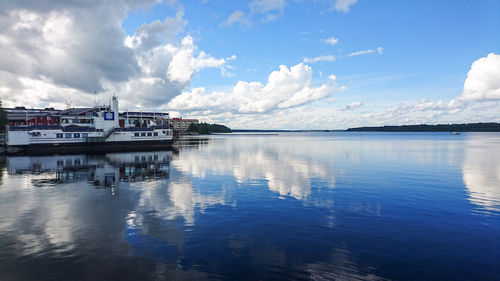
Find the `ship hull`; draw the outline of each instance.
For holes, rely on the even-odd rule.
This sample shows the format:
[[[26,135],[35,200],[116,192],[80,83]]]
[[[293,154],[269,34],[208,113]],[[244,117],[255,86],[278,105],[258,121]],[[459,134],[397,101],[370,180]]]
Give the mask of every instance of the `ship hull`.
[[[95,153],[118,152],[140,151],[163,150],[168,150],[172,149],[174,141],[172,140],[147,140],[143,141],[125,141],[103,142],[93,142],[71,143],[57,143],[41,144],[19,145],[12,145],[7,147],[7,154],[18,154],[41,155],[79,153]]]

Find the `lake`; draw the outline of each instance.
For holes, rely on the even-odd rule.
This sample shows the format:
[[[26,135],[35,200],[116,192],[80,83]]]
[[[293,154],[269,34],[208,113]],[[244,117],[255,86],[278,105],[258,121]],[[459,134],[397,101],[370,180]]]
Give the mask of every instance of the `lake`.
[[[128,152],[97,155],[16,156],[1,158],[0,197],[0,280],[358,280],[499,280],[500,272],[500,133],[494,133],[364,133],[335,132],[331,133],[281,133],[277,135],[216,135],[184,138],[175,151]]]

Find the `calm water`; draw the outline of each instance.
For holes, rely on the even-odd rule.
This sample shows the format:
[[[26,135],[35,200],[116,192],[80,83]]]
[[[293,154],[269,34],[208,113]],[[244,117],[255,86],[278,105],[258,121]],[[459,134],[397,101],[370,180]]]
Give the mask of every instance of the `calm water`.
[[[1,161],[0,194],[0,280],[196,280],[215,279],[238,280],[289,279],[312,280],[500,280],[500,133],[468,133],[456,136],[446,133],[338,133],[292,134],[276,135],[239,135],[184,139],[178,151],[32,157],[9,157]]]

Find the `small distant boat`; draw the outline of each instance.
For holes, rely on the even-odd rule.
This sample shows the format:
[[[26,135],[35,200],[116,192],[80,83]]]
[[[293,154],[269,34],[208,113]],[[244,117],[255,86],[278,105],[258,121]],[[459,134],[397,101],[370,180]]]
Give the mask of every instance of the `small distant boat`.
[[[459,135],[462,133],[458,132],[451,132],[452,135]]]

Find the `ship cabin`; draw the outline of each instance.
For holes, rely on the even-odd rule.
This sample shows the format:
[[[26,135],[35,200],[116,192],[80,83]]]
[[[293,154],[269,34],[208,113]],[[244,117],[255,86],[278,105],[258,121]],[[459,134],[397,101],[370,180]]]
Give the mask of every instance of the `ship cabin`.
[[[11,108],[4,108],[7,116],[7,126],[27,126],[50,125],[55,125],[59,124],[59,118],[60,110],[55,110],[54,108],[36,109],[30,109],[23,106]]]
[[[119,126],[122,128],[146,128],[154,126],[170,127],[170,120],[169,113],[155,112],[141,112],[128,111],[120,113],[119,120]]]
[[[94,108],[72,108],[60,111],[60,125],[64,127],[68,126],[91,127],[95,126],[94,122],[94,118],[98,116],[98,112],[100,111],[98,107]]]

